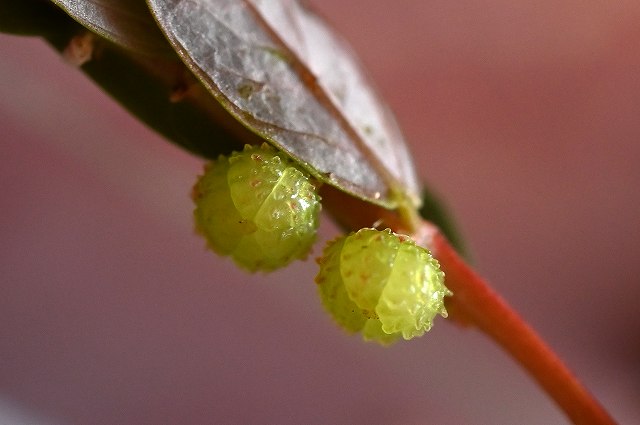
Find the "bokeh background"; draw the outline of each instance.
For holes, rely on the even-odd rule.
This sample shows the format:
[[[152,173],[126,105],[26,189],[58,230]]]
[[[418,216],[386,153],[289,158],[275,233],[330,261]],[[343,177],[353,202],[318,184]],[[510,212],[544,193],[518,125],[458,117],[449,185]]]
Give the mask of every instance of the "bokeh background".
[[[0,34],[0,424],[290,424],[563,424],[564,416],[517,365],[482,335],[441,320],[426,337],[384,349],[342,334],[320,308],[312,279],[317,269],[311,260],[270,275],[249,275],[204,250],[204,242],[193,234],[188,192],[203,162],[169,144],[133,119],[41,41]],[[388,1],[353,2],[320,0],[311,3],[351,42],[397,116],[411,146],[420,175],[450,203],[473,252],[476,268],[543,336],[622,424],[640,423],[640,166],[640,3],[633,1]],[[338,230],[325,218],[320,240],[334,237]]]

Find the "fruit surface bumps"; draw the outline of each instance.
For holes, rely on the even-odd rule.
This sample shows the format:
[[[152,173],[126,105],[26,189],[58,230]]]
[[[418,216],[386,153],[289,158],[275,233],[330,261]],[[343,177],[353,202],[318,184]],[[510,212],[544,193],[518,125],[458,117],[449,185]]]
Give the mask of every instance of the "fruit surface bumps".
[[[401,336],[405,339],[421,336],[432,327],[435,316],[439,314],[445,317],[444,296],[451,294],[444,284],[444,274],[440,271],[438,263],[427,250],[418,246],[407,236],[395,234],[389,230],[362,229],[357,232],[330,242],[320,260],[320,271],[316,279],[323,304],[339,325],[350,332],[361,332],[366,339],[389,343]]]
[[[241,152],[235,152],[229,157],[220,157],[206,166],[204,175],[200,177],[194,188],[193,197],[196,207],[194,214],[197,231],[205,237],[210,248],[219,254],[231,256],[238,265],[251,271],[269,271],[283,266],[296,259],[306,257],[315,239],[320,208],[320,199],[308,176],[292,162],[266,144],[259,147],[248,146]]]

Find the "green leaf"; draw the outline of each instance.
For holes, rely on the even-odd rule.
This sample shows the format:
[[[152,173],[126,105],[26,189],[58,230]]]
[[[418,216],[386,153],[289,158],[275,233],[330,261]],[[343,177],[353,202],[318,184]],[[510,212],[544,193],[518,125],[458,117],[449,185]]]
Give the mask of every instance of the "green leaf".
[[[209,111],[219,107],[211,97],[204,97],[199,104],[188,99],[178,102],[170,102],[170,89],[163,79],[150,72],[148,66],[132,58],[120,49],[106,48],[97,58],[86,63],[82,68],[92,79],[134,115],[171,141],[194,153],[207,158],[214,158],[221,154],[227,154],[240,148],[241,143],[213,119]],[[177,67],[169,62],[161,63],[159,67],[171,71]]]
[[[51,0],[75,20],[88,29],[120,46],[139,54],[150,56],[173,56],[175,53],[158,28],[146,5],[144,0]]]
[[[93,55],[93,59],[84,64],[81,69],[124,107],[142,121],[171,141],[196,154],[210,158],[240,149],[242,144],[233,127],[233,121],[201,85],[188,79],[190,73],[176,56],[152,58],[145,54],[137,54],[96,36],[95,48],[98,53]],[[63,51],[72,38],[88,31],[50,2],[37,0],[2,1],[3,12],[0,16],[0,30],[16,34],[42,36],[59,51]],[[181,101],[172,102],[170,96],[176,84],[187,83],[190,94]],[[165,41],[166,48],[171,49],[170,45]],[[147,10],[147,18],[153,22]]]
[[[441,198],[425,186],[423,191],[422,206],[419,211],[422,217],[436,225],[442,232],[457,251],[461,255],[470,261],[470,254],[460,233],[456,222],[448,207]]]
[[[395,121],[366,78],[352,52],[323,21],[295,1],[177,0],[147,0],[162,30],[187,65],[231,115],[251,130],[286,152],[319,179],[353,195],[388,208],[395,208],[408,202],[419,205],[419,189],[409,153]]]
[[[54,6],[48,0],[0,0],[0,32],[18,35],[41,35],[54,33],[61,23],[65,21],[65,16]]]

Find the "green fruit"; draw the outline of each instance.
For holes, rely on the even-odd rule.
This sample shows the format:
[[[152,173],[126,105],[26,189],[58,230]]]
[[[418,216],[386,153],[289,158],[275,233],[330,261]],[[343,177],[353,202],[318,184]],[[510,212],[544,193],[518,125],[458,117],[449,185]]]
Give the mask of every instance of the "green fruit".
[[[259,147],[247,145],[242,152],[235,152],[229,157],[220,157],[206,166],[204,175],[200,177],[193,190],[193,198],[196,205],[194,213],[196,230],[206,238],[209,247],[219,254],[231,256],[237,264],[251,271],[270,271],[286,265],[295,259],[306,257],[315,239],[320,208],[320,199],[307,174],[275,150],[265,144]]]
[[[444,273],[440,271],[438,263],[427,250],[416,245],[409,237],[393,233],[389,230],[362,229],[357,232],[330,242],[320,260],[320,271],[316,278],[323,304],[339,325],[350,332],[362,332],[365,338],[387,344],[401,336],[406,340],[422,335],[431,328],[436,315],[447,316],[444,306],[444,297],[452,293],[444,286]]]

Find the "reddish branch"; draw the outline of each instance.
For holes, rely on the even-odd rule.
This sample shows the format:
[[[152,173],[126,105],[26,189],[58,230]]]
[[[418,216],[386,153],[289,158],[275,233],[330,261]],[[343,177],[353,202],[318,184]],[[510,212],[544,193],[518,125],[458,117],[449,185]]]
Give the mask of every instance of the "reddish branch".
[[[613,424],[614,420],[608,414],[556,355],[527,323],[467,265],[463,261],[441,234],[437,232],[434,236],[431,246],[434,256],[438,259],[445,274],[447,287],[455,293],[446,306],[451,319],[475,326],[491,337],[522,365],[565,412],[575,424]]]
[[[447,299],[446,307],[449,313],[449,318],[461,324],[476,327],[488,335],[501,346],[518,362],[524,367],[575,424],[603,425],[616,423],[609,415],[530,326],[462,260],[438,229],[429,223],[422,221],[411,233],[418,244],[428,248],[439,261],[444,272],[447,286],[455,295]],[[356,229],[371,226],[376,222],[382,223],[381,227],[388,227],[397,232],[407,232],[407,227],[399,215],[347,196],[338,191],[327,188],[322,193],[324,205],[328,207],[338,223],[349,229]]]

